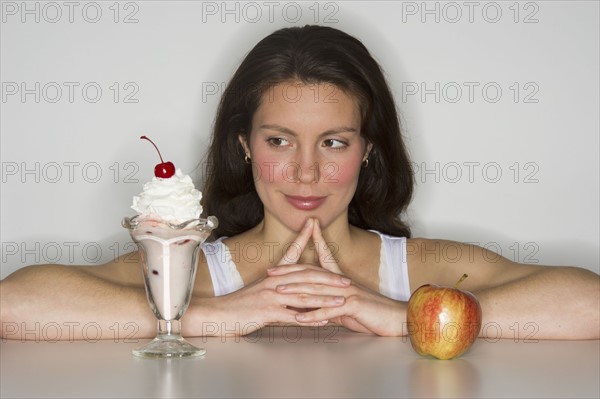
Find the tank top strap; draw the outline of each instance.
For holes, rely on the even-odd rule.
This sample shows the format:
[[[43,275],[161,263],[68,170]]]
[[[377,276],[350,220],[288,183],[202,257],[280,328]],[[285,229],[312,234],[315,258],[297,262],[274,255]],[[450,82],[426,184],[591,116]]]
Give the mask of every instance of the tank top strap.
[[[407,241],[406,237],[397,237],[384,234],[374,230],[369,230],[381,236],[381,245],[379,275],[379,289],[381,294],[393,299],[401,301],[408,301],[411,293],[409,281],[407,260],[406,247]]]
[[[202,249],[206,258],[215,294],[215,296],[222,296],[238,290],[244,286],[243,281],[235,264],[232,259],[227,246],[222,242],[226,237],[221,237],[212,242],[206,242],[202,244]]]

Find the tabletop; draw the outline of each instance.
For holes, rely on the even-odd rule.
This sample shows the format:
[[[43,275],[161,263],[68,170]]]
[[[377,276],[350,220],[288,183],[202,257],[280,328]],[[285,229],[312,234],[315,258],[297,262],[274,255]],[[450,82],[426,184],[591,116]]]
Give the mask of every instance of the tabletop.
[[[356,333],[337,327],[314,328],[291,326],[287,327],[267,327],[251,335],[242,337],[205,337],[189,338],[189,342],[207,349],[206,357],[189,359],[143,359],[132,356],[131,351],[149,340],[129,340],[120,338],[102,341],[39,341],[3,340],[0,344],[0,398],[22,397],[79,397],[278,397],[361,397],[520,397],[600,397],[600,340],[564,341],[511,339],[497,340],[479,338],[467,353],[459,358],[445,361],[418,356],[407,338],[384,338]]]

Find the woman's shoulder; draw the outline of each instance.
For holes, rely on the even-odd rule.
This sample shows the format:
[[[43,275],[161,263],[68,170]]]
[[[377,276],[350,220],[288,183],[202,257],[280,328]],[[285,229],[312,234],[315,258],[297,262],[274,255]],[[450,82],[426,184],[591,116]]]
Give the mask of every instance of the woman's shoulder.
[[[379,237],[384,241],[405,241],[408,239],[406,238],[407,237],[390,234],[384,233],[380,231],[372,229],[368,230],[371,234],[374,234]]]
[[[500,254],[478,245],[445,239],[419,238],[408,239],[406,252],[411,280],[411,288],[415,288],[422,284],[429,283],[447,286],[451,286],[464,274],[469,274],[469,281],[462,284],[467,290],[484,287],[492,281],[504,281],[512,276],[530,272],[534,269],[533,265],[524,266],[509,260]]]
[[[482,257],[482,248],[470,244],[447,239],[433,238],[415,237],[407,239],[406,248],[407,258],[412,261],[411,264],[433,265],[442,266],[440,265],[459,264],[466,262],[471,262]]]
[[[224,244],[223,241],[229,237],[225,236],[222,236],[212,240],[208,240],[204,242],[201,246],[204,252],[206,253],[207,251],[214,250],[222,248]]]
[[[442,256],[450,263],[455,263],[457,260],[453,258],[453,254],[462,258],[464,254],[468,260],[476,256],[481,258],[482,252],[486,250],[474,244],[452,240],[437,238],[414,237],[407,239],[407,252],[408,254],[438,257]]]
[[[243,244],[241,243],[246,243],[250,242],[257,241],[256,227],[234,235],[228,236],[222,236],[217,238],[212,242],[216,245],[229,247],[230,246],[237,246]]]

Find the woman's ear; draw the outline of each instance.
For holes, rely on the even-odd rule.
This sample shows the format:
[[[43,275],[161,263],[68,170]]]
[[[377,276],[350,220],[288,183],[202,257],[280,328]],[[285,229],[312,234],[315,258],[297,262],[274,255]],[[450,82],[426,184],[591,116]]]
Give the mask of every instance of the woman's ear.
[[[373,144],[370,142],[368,142],[364,157],[363,158],[363,159],[367,159],[369,156],[372,150]]]
[[[246,136],[243,134],[239,134],[238,137],[238,139],[244,150],[245,154],[249,159],[250,157],[250,150],[247,141]]]

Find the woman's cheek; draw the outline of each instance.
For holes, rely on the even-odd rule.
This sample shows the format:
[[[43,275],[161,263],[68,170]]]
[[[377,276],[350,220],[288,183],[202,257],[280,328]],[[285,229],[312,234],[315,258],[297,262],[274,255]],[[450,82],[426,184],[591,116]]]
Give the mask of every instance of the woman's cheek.
[[[289,164],[276,158],[270,159],[261,158],[260,162],[253,164],[253,171],[255,182],[260,182],[263,184],[267,184],[285,181],[286,177],[286,169],[290,169]],[[289,173],[291,176],[291,171]]]
[[[360,163],[353,160],[343,162],[329,162],[324,165],[321,170],[321,180],[326,183],[334,184],[342,186],[357,181],[360,169]]]

